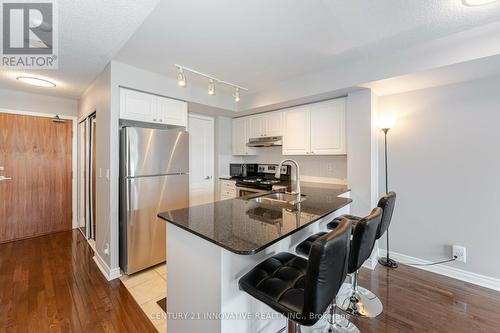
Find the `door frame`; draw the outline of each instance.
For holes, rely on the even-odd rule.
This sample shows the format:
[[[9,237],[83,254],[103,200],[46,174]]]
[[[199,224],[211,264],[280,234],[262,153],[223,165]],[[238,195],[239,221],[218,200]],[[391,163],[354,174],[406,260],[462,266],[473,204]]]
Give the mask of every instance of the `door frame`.
[[[10,109],[0,108],[0,113],[19,115],[40,117],[47,118],[54,118],[57,114],[62,119],[71,120],[73,121],[72,130],[72,195],[72,229],[78,228],[77,221],[77,158],[77,117],[53,113],[41,113],[35,112]]]
[[[212,169],[212,174],[210,175],[212,178],[213,189],[212,193],[213,197],[212,199],[215,201],[217,197],[216,192],[215,168],[217,162],[215,161],[216,153],[216,147],[215,142],[216,144],[215,127],[215,117],[194,113],[192,113],[188,112],[188,121],[186,129],[189,133],[189,118],[198,118],[196,119],[211,121],[213,137],[212,148],[213,146],[212,155],[213,162]]]

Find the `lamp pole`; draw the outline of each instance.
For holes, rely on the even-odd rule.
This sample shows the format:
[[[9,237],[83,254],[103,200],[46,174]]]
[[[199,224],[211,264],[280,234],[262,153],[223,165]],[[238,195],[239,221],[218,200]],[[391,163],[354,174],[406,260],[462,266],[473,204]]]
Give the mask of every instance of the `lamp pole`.
[[[398,266],[397,262],[392,259],[390,259],[389,248],[389,230],[388,228],[386,232],[387,244],[386,257],[384,258],[379,258],[378,262],[382,265],[389,268],[397,268]],[[384,133],[384,140],[385,162],[385,191],[387,195],[389,193],[388,186],[388,167],[387,144],[387,134],[390,128],[381,128]]]

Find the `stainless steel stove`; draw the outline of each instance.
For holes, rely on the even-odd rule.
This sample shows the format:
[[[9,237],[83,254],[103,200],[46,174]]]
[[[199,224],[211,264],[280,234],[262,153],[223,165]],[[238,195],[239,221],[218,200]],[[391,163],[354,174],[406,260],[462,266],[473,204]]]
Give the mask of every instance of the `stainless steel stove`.
[[[289,185],[290,179],[291,167],[287,165],[281,167],[281,179],[278,180],[274,178],[275,171],[278,166],[273,164],[259,164],[257,168],[257,172],[244,178],[237,180],[236,184],[237,190],[237,196],[242,196],[281,188],[285,188]]]

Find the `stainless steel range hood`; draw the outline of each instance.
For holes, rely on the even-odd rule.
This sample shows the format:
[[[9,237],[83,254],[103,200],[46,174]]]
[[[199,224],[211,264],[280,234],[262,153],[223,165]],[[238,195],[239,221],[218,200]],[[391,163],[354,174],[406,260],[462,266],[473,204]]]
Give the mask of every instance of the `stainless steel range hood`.
[[[267,147],[278,146],[282,146],[282,137],[280,136],[273,136],[271,137],[267,137],[249,138],[249,142],[246,145],[249,147]]]

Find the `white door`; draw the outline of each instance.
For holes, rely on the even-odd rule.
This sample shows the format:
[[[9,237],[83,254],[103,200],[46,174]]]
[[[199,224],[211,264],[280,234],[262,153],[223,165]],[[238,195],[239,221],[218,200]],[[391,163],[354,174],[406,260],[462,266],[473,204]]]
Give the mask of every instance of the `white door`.
[[[188,124],[189,140],[189,149],[190,195],[190,206],[198,205],[214,201],[214,119],[211,117],[189,114]]]
[[[283,149],[283,155],[304,155],[309,154],[310,150],[310,113],[307,106],[301,106],[289,110],[284,113]]]
[[[345,125],[345,99],[336,99],[311,105],[311,112],[310,116],[311,128],[315,130],[311,132],[311,153],[316,154],[325,155],[346,154]]]

